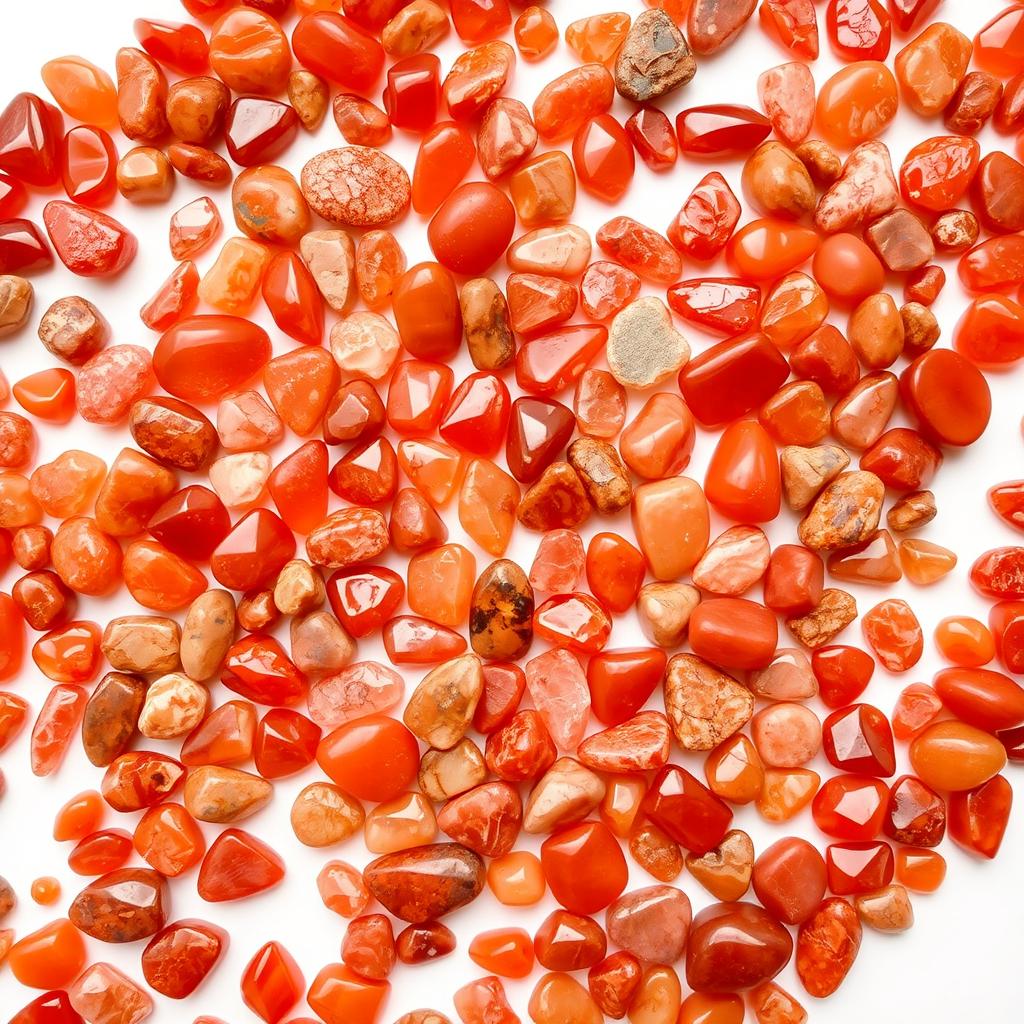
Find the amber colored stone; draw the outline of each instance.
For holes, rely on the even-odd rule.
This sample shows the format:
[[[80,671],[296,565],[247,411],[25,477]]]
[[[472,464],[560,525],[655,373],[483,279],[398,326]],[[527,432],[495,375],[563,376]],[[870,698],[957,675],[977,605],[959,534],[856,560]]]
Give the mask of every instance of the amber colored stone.
[[[86,962],[86,948],[80,933],[67,919],[58,919],[23,937],[10,948],[6,960],[16,980],[27,987],[46,989],[69,986],[80,973]]]
[[[817,120],[827,139],[838,146],[849,147],[879,134],[895,116],[898,106],[897,80],[882,63],[874,60],[863,60],[847,65],[826,81],[819,91],[817,103]]]
[[[258,10],[238,8],[228,12],[215,23],[210,34],[209,55],[212,68],[228,87],[237,92],[247,93],[274,94],[284,91],[291,63],[291,56],[286,36],[274,18]]]
[[[101,941],[118,943],[135,941],[153,935],[164,926],[166,918],[164,904],[166,889],[163,877],[153,870],[135,868],[115,871],[101,877],[91,883],[75,897],[69,910],[70,919],[81,931]]]

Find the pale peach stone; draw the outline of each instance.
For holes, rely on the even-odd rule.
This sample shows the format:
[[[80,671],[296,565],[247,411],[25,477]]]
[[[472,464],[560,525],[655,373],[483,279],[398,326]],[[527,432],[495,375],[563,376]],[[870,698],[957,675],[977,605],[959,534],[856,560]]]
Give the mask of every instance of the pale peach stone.
[[[748,678],[748,686],[755,696],[765,700],[780,701],[797,701],[809,699],[818,695],[818,684],[806,655],[797,648],[779,648],[770,664],[764,668],[751,672]]]
[[[385,803],[379,804],[367,814],[364,825],[364,840],[368,851],[378,854],[387,854],[431,843],[437,834],[437,821],[430,800],[421,793],[409,792]]]
[[[692,571],[692,582],[702,589],[716,594],[736,596],[745,592],[761,578],[767,569],[771,553],[768,539],[759,527],[746,525],[737,525],[726,530],[713,541]]]
[[[272,467],[271,457],[266,452],[244,452],[225,456],[215,461],[209,468],[209,478],[211,485],[226,507],[230,509],[243,509],[255,506],[263,495]]]
[[[523,830],[530,834],[541,834],[550,832],[558,827],[583,820],[598,807],[605,795],[605,784],[599,776],[571,757],[562,757],[557,760],[539,780],[531,793],[526,805],[523,818]]]
[[[763,709],[756,714],[751,721],[751,736],[764,765],[777,768],[796,768],[805,765],[815,757],[821,748],[821,723],[814,712],[803,705],[790,702],[782,702]]]
[[[222,446],[230,452],[250,451],[269,447],[282,438],[284,430],[283,424],[277,413],[257,391],[251,390],[221,400],[217,412],[217,430]]]
[[[352,837],[364,824],[364,811],[358,801],[343,792],[339,787],[327,782],[316,782],[305,787],[296,797],[291,810],[290,819],[293,830],[298,840],[306,846],[318,848],[334,845]]]
[[[185,735],[198,725],[206,716],[210,699],[208,690],[200,683],[196,682],[183,673],[173,672],[156,679],[148,688],[138,723],[139,732],[145,737],[153,739],[171,739]]]
[[[340,369],[343,383],[355,379],[367,379],[374,382],[379,382],[388,376],[398,357],[401,345],[398,333],[394,326],[381,315],[371,312],[355,312],[334,324],[330,333],[330,350]]]
[[[547,274],[566,279],[573,279],[581,275],[590,261],[592,246],[589,234],[582,228],[575,225],[559,225],[559,226],[539,228],[524,235],[512,243],[507,252],[508,265],[514,270],[523,273]]]

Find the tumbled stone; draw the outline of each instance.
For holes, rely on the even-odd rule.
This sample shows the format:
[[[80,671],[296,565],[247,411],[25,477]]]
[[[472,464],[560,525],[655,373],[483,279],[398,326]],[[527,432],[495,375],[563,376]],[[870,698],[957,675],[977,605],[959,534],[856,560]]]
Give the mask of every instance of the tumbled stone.
[[[729,831],[717,847],[699,856],[692,854],[686,855],[686,866],[691,875],[717,899],[730,902],[738,900],[749,890],[754,864],[754,847],[750,836],[741,830],[735,829]]]
[[[148,738],[165,740],[184,736],[193,730],[206,716],[210,701],[209,690],[182,672],[173,672],[162,676],[152,682],[146,691],[146,697],[138,722],[139,731]]]
[[[671,743],[671,734],[668,721],[662,713],[654,710],[641,712],[622,722],[588,737],[578,748],[578,756],[584,764],[595,770],[616,774],[657,770],[667,764]]]
[[[139,868],[125,868],[103,875],[92,882],[74,898],[67,914],[78,929],[91,937],[101,941],[114,943],[133,942],[153,935],[166,924],[166,880],[154,870]]]
[[[859,470],[842,474],[825,487],[799,525],[798,530],[801,542],[812,551],[832,551],[855,545],[871,536],[878,527],[885,493],[884,484],[875,474]]]
[[[619,51],[615,63],[614,76],[616,89],[625,99],[640,103],[647,103],[684,85],[694,77],[696,64],[684,35],[668,15],[662,9],[651,9],[637,15]]]
[[[472,596],[469,619],[470,643],[477,654],[490,660],[515,661],[527,653],[532,642],[534,602],[533,590],[523,571],[516,563],[506,559],[499,559],[486,568],[476,582]]]
[[[664,693],[666,713],[677,740],[684,750],[697,751],[710,750],[742,728],[752,718],[754,706],[753,697],[747,688],[699,657],[689,654],[679,654],[669,661],[664,686]]]
[[[442,750],[449,749],[462,739],[470,725],[483,689],[483,676],[480,658],[475,654],[467,654],[438,666],[425,677],[413,692],[403,714],[403,720],[408,728],[425,743]]]
[[[509,320],[509,313],[506,299],[495,282],[488,278],[475,278],[464,282],[459,296],[467,347],[474,366],[480,370],[497,370],[507,365],[515,357],[515,341]]]
[[[845,162],[841,175],[820,198],[814,214],[814,221],[819,230],[828,233],[841,232],[873,220],[894,209],[900,200],[900,192],[892,168],[888,148],[880,141],[868,141],[855,148]]]
[[[630,303],[616,315],[610,326],[605,352],[609,369],[617,381],[627,387],[642,388],[652,387],[674,376],[689,361],[690,347],[686,339],[675,330],[670,312],[662,300],[654,296],[646,296]]]
[[[443,916],[473,901],[482,890],[485,878],[484,863],[478,855],[457,843],[445,843],[426,846],[383,856],[370,863],[364,871],[364,879],[373,896],[394,916],[414,924],[423,923]]]
[[[346,231],[338,229],[323,229],[309,232],[303,236],[299,244],[300,252],[323,298],[333,310],[340,313],[345,311],[355,298],[355,248],[351,237]]]
[[[858,895],[853,900],[862,922],[877,931],[889,933],[903,932],[913,926],[914,919],[913,910],[907,890],[903,885],[891,884],[877,891]]]
[[[180,654],[182,667],[187,675],[198,681],[204,681],[215,675],[222,664],[234,639],[236,615],[234,601],[229,593],[223,590],[211,589],[200,595],[191,604],[185,618],[181,638]]]
[[[329,222],[348,226],[367,227],[387,225],[400,218],[409,206],[411,187],[408,174],[400,164],[382,152],[361,146],[350,146],[323,151],[312,158],[302,167],[301,178],[302,192],[312,210]]]
[[[692,916],[689,898],[680,889],[667,885],[656,885],[634,890],[621,896],[607,908],[606,925],[609,939],[616,945],[649,963],[672,964],[680,959],[685,948]]]
[[[605,794],[605,784],[600,777],[573,758],[563,757],[557,760],[537,782],[528,799],[523,818],[523,830],[530,834],[544,834],[564,825],[573,824],[584,819],[599,806]]]
[[[594,438],[579,437],[567,449],[567,460],[576,472],[594,509],[601,515],[612,515],[627,507],[632,499],[632,487],[629,474],[617,450],[610,443]]]
[[[807,992],[817,998],[824,998],[834,993],[844,981],[858,954],[862,936],[862,929],[856,911],[846,900],[839,898],[825,899],[810,918],[801,924],[796,947],[796,970]]]
[[[487,770],[483,755],[477,745],[470,738],[464,738],[448,750],[429,749],[423,754],[418,771],[418,783],[421,791],[431,799],[440,803],[480,785],[486,780]]]
[[[638,595],[636,606],[641,629],[647,639],[659,647],[670,649],[680,646],[685,639],[691,614],[700,602],[700,592],[690,584],[663,582],[656,582],[645,585]]]
[[[87,701],[82,720],[82,740],[86,755],[93,765],[107,766],[128,749],[135,734],[139,716],[145,699],[146,685],[142,679],[112,671],[103,677]]]
[[[149,1017],[153,1010],[153,1000],[142,988],[111,964],[99,962],[91,964],[68,988],[68,997],[76,1012],[92,1024],[137,1024]]]
[[[797,640],[806,646],[813,649],[826,645],[857,617],[857,608],[855,598],[845,591],[833,588],[826,588],[823,592],[819,604],[810,612],[803,616],[787,619],[786,626]]]
[[[351,837],[364,826],[364,812],[360,803],[337,786],[326,782],[315,782],[303,788],[294,799],[290,814],[290,823],[297,839],[304,845],[314,848],[322,848],[340,843]]]
[[[241,770],[223,766],[204,765],[195,768],[190,772],[185,784],[183,797],[186,808],[197,820],[223,824],[235,823],[254,814],[269,802],[273,793],[273,784],[258,776]]]
[[[694,584],[704,590],[718,595],[737,596],[745,592],[763,577],[768,567],[771,552],[767,538],[760,528],[752,526],[734,526],[725,531],[711,543],[693,570],[691,576]]]
[[[124,616],[110,620],[103,632],[101,648],[106,659],[115,670],[126,673],[163,674],[174,671],[179,664],[180,631],[177,622],[171,619],[157,616]]]
[[[835,479],[849,464],[850,458],[847,452],[838,446],[824,445],[811,448],[787,446],[780,453],[780,462],[783,491],[790,508],[799,511],[807,507],[828,483]]]
[[[517,519],[527,528],[544,532],[558,528],[572,528],[580,525],[589,517],[591,506],[580,478],[568,462],[554,462],[545,469],[541,476],[524,495],[517,510]]]
[[[31,309],[34,291],[30,282],[23,278],[15,275],[0,275],[0,338],[14,333],[27,323]]]
[[[293,619],[290,629],[290,643],[292,659],[299,670],[308,676],[335,673],[349,665],[355,654],[355,643],[334,616],[326,611],[317,611],[300,618]]]
[[[500,857],[510,852],[515,844],[521,827],[523,812],[521,800],[517,789],[506,781],[495,781],[483,784],[455,797],[447,802],[437,816],[437,826],[459,844],[483,856]]]

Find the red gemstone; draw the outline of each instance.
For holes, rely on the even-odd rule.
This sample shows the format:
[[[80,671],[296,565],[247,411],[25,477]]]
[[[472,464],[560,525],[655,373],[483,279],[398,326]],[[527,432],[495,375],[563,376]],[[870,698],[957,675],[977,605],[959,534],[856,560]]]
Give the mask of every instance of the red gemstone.
[[[220,499],[213,491],[200,485],[191,485],[171,495],[160,506],[147,523],[147,532],[174,554],[193,562],[208,560],[231,530],[230,516]]]
[[[382,566],[363,566],[356,568],[344,569],[334,573],[327,582],[327,595],[332,609],[349,634],[356,638],[365,637],[381,628],[384,622],[392,617],[401,605],[405,596],[405,584],[401,576],[392,570]]]
[[[244,591],[255,589],[272,579],[295,554],[295,538],[290,529],[274,513],[262,508],[250,512],[236,524],[229,535],[218,546],[211,557],[211,570],[215,579],[223,586],[231,590]]]
[[[764,140],[771,131],[771,124],[764,115],[746,106],[729,104],[712,104],[685,109],[677,115],[676,130],[680,151],[701,156],[718,156],[740,154],[752,150]]]
[[[20,93],[14,97],[0,115],[0,167],[29,186],[50,187],[59,181],[59,149],[64,127],[63,116],[57,108],[31,93]]]
[[[690,773],[681,767],[669,764],[662,768],[655,777],[643,803],[643,810],[649,818],[673,839],[697,856],[702,856],[719,845],[727,832],[733,816],[731,809]]]
[[[259,704],[274,705],[294,704],[306,696],[306,680],[288,656],[279,642],[272,637],[258,634],[251,634],[235,642],[229,649],[222,669],[221,680],[225,686],[244,697]]]
[[[257,838],[240,829],[228,828],[218,836],[208,850],[200,868],[197,882],[199,896],[209,902],[221,902],[245,898],[264,891],[276,885],[284,878],[285,864],[274,850]]]
[[[109,276],[119,273],[134,259],[137,249],[137,239],[119,222],[103,213],[60,200],[54,200],[46,204],[43,211],[44,224],[59,258],[71,272],[80,276]]]
[[[868,776],[890,777],[895,773],[895,757],[893,736],[888,719],[881,711],[868,704],[855,704],[832,713],[822,723],[822,741],[824,751],[829,761],[840,770]]]

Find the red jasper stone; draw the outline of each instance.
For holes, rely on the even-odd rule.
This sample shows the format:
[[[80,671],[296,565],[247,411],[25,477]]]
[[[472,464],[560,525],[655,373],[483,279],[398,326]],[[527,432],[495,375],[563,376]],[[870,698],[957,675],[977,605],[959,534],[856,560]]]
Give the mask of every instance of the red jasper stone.
[[[209,902],[222,902],[245,898],[267,890],[280,883],[285,875],[285,864],[274,850],[254,836],[240,829],[228,828],[218,836],[210,847],[200,867],[197,883],[199,896]]]
[[[59,149],[64,127],[63,115],[57,108],[31,93],[18,93],[0,114],[0,169],[8,172],[27,185],[45,188],[56,184],[59,179]]]
[[[622,893],[628,881],[628,869],[618,841],[610,830],[601,822],[587,822],[563,830],[548,838],[541,846],[541,863],[552,894],[562,906],[574,913],[585,915],[592,914],[606,907]]]
[[[649,818],[673,839],[697,856],[702,856],[719,845],[727,832],[733,816],[731,809],[690,773],[681,767],[669,764],[662,768],[655,777],[643,802],[643,810]]]
[[[829,761],[840,770],[868,776],[889,777],[895,773],[895,756],[892,732],[888,719],[879,709],[867,704],[855,704],[832,713],[822,723],[822,742],[824,751]]]
[[[137,240],[122,224],[105,214],[61,200],[53,200],[44,207],[43,218],[46,229],[59,258],[70,271],[80,276],[109,276],[119,273],[134,259],[137,249]]]

